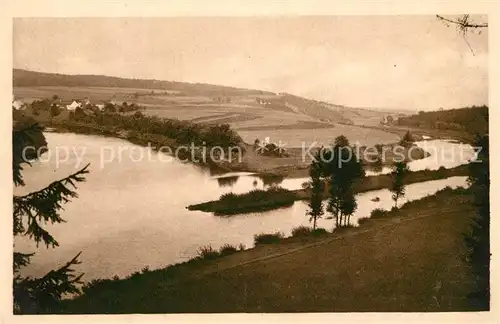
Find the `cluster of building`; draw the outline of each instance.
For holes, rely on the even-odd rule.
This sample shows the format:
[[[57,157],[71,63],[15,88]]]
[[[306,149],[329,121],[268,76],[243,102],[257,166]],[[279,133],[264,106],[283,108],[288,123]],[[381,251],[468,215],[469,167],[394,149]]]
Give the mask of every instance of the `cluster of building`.
[[[26,103],[25,103],[20,100],[13,100],[12,105],[13,108],[17,110],[24,110],[26,107]]]
[[[271,100],[265,99],[263,99],[258,97],[257,96],[256,101],[258,104],[266,106],[266,105],[270,105],[272,103]]]
[[[53,104],[61,108],[65,107],[64,108],[70,111],[76,110],[77,108],[94,107],[98,108],[101,111],[103,111],[105,107],[105,103],[98,104],[94,104],[87,98],[83,99],[74,99],[69,102],[64,103],[61,99],[57,99],[51,104]],[[17,110],[25,110],[28,104],[18,99],[14,99],[12,103],[12,107]],[[112,101],[110,103],[114,105],[118,105]]]
[[[72,111],[76,110],[78,108],[93,107],[93,106],[97,107],[100,111],[103,111],[105,106],[103,103],[94,105],[87,97],[86,99],[80,100],[72,100],[72,102],[66,105],[65,106],[66,109]],[[112,102],[111,103],[111,104],[116,105],[116,103]]]

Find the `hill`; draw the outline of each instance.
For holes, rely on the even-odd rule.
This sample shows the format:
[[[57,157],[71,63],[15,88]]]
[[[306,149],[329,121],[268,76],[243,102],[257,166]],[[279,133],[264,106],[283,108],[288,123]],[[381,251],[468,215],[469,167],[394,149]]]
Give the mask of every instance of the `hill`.
[[[271,92],[207,84],[152,80],[130,79],[97,75],[69,75],[45,73],[14,69],[13,73],[14,97],[27,102],[58,96],[64,105],[75,99],[89,98],[93,103],[104,103],[109,101],[133,103],[145,107],[144,114],[173,119],[186,120],[197,123],[212,124],[227,123],[240,134],[246,143],[253,143],[256,138],[271,137],[274,142],[287,142],[289,147],[300,147],[304,141],[307,145],[313,142],[328,145],[337,136],[344,135],[354,142],[359,141],[361,145],[368,145],[398,141],[397,136],[380,129],[367,129],[359,126],[379,127],[382,119],[389,114],[396,116],[397,112],[389,113],[380,111],[348,107],[301,97],[286,93],[275,94]]]
[[[130,88],[146,89],[169,90],[177,91],[192,95],[216,95],[225,94],[229,95],[250,94],[260,95],[265,94],[272,94],[274,93],[239,88],[198,83],[163,81],[152,79],[136,79],[115,77],[100,75],[70,75],[38,72],[19,69],[13,69],[13,87],[57,86],[74,87],[107,87]]]
[[[437,111],[425,112],[422,111],[415,115],[407,116],[398,119],[396,124],[403,126],[432,129],[445,130],[451,130],[462,131],[477,134],[484,134],[488,133],[488,122],[489,114],[487,106],[473,106],[463,108]]]

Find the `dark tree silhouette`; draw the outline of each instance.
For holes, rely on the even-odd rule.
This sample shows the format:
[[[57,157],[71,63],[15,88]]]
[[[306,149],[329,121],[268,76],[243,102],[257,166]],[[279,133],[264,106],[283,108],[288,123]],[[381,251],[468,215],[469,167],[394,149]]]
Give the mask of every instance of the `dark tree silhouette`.
[[[42,242],[47,248],[59,246],[57,240],[47,231],[42,226],[48,223],[60,223],[65,221],[58,215],[63,204],[78,196],[72,189],[76,188],[76,183],[86,180],[82,176],[88,172],[88,165],[82,169],[61,180],[53,182],[47,187],[23,196],[13,196],[13,236],[26,236],[36,242],[37,247]],[[30,263],[30,259],[35,253],[26,253],[14,251],[13,260],[13,268],[14,276],[13,283],[14,313],[41,313],[52,312],[58,309],[61,298],[66,294],[78,293],[82,275],[75,275],[72,266],[79,263],[78,258],[80,253],[63,266],[58,269],[49,272],[41,278],[22,277],[19,270]],[[12,132],[13,172],[14,186],[24,186],[24,181],[21,173],[24,164],[31,165],[29,161],[38,158],[43,150],[37,150],[46,144],[41,127],[36,122],[14,122],[14,127]]]
[[[323,149],[320,153],[323,176],[329,177],[329,192],[330,196],[327,207],[327,211],[331,213],[336,219],[336,227],[349,226],[350,216],[353,214],[357,207],[353,188],[355,181],[366,175],[362,164],[356,155],[355,150],[351,147],[347,138],[341,135],[335,139],[334,146],[330,149]]]
[[[398,199],[405,196],[405,189],[404,179],[406,175],[409,171],[406,161],[399,161],[394,163],[393,167],[394,171],[393,170],[394,177],[392,187],[389,189],[392,193],[392,198],[395,203],[395,209],[397,206]]]
[[[467,258],[472,267],[472,271],[476,280],[476,291],[470,296],[477,302],[480,309],[489,311],[490,292],[490,195],[489,154],[489,135],[482,135],[477,138],[475,146],[482,148],[478,155],[477,162],[472,162],[469,167],[470,171],[469,181],[474,197],[474,203],[477,211],[470,228],[470,232],[466,233],[465,240],[468,250]]]
[[[305,215],[311,216],[309,220],[313,222],[313,231],[316,231],[317,220],[323,216],[323,206],[324,182],[321,177],[322,172],[320,163],[317,161],[312,161],[310,166],[309,173],[311,180],[310,182],[311,186],[311,197],[309,203],[308,202],[309,209]],[[316,157],[317,160],[319,158],[319,154]]]

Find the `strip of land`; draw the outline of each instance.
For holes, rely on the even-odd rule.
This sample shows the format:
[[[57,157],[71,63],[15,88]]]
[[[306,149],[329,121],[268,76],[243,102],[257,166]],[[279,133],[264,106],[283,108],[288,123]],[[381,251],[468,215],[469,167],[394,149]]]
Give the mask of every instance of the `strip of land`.
[[[257,212],[265,210],[270,210],[290,206],[295,200],[306,200],[310,198],[311,193],[310,189],[302,189],[290,191],[282,189],[279,191],[274,190],[264,191],[259,191],[259,195],[255,196],[252,192],[240,195],[234,199],[230,200],[221,198],[220,199],[193,205],[187,206],[188,209],[214,213],[216,215],[231,215]],[[409,172],[404,179],[404,184],[409,184],[427,181],[442,179],[455,176],[466,176],[470,173],[467,165],[463,165],[451,169],[425,170],[413,172]],[[356,182],[354,186],[355,193],[360,193],[375,190],[386,189],[391,188],[394,182],[394,174],[386,174],[384,175],[365,177]],[[325,186],[325,197],[328,198],[328,186]]]
[[[206,262],[181,265],[179,271],[157,270],[134,275],[127,279],[105,281],[96,285],[83,296],[65,303],[65,313],[144,313],[215,312],[324,312],[383,311],[456,311],[477,310],[466,296],[472,289],[472,276],[462,258],[465,252],[462,234],[467,230],[474,213],[471,192],[461,189],[456,190],[446,189],[437,194],[408,204],[382,218],[370,219],[359,227],[318,237],[292,238],[276,245],[260,245],[255,248]]]

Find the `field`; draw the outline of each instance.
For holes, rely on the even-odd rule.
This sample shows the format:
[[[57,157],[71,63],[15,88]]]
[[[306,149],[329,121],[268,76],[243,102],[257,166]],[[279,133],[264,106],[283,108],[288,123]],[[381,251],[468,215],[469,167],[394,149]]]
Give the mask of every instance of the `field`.
[[[247,142],[251,142],[257,138],[270,137],[272,141],[286,143],[286,147],[296,147],[300,148],[303,144],[307,147],[316,142],[316,146],[327,145],[333,143],[335,138],[340,135],[346,136],[352,144],[371,146],[378,144],[383,144],[396,142],[400,139],[398,136],[381,130],[357,127],[357,126],[338,124],[331,128],[322,128],[310,127],[307,129],[285,129],[267,130],[269,129],[247,131],[243,130],[239,131],[240,136]]]
[[[318,238],[291,238],[280,244],[262,245],[252,249],[194,266],[189,264],[181,265],[177,273],[160,270],[136,275],[128,279],[116,280],[96,288],[89,294],[67,304],[66,312],[75,313],[99,312],[114,313],[216,312],[346,312],[358,311],[462,311],[476,309],[466,295],[472,290],[470,271],[462,258],[465,252],[462,233],[467,230],[471,218],[474,213],[469,192],[448,190],[408,204],[385,217],[368,220],[360,227]]]
[[[68,103],[75,99],[89,98],[93,103],[102,103],[108,101],[136,103],[145,107],[145,114],[203,123],[229,123],[242,137],[248,143],[252,143],[256,138],[263,139],[268,136],[274,141],[286,142],[288,147],[300,147],[303,141],[308,145],[314,142],[326,144],[331,143],[336,136],[345,135],[352,141],[365,145],[394,142],[399,139],[396,135],[376,129],[369,129],[340,123],[355,123],[359,125],[376,125],[385,113],[367,110],[349,108],[334,106],[318,108],[316,103],[312,104],[308,101],[301,101],[293,106],[288,103],[288,96],[272,95],[259,96],[254,94],[217,96],[211,97],[198,94],[186,94],[180,95],[177,90],[104,87],[31,86],[14,87],[14,97],[28,103],[36,99],[51,98],[54,94],[61,98],[63,103]],[[257,102],[257,98],[266,98],[277,101],[272,104],[262,104]],[[303,102],[303,106],[296,106]]]

